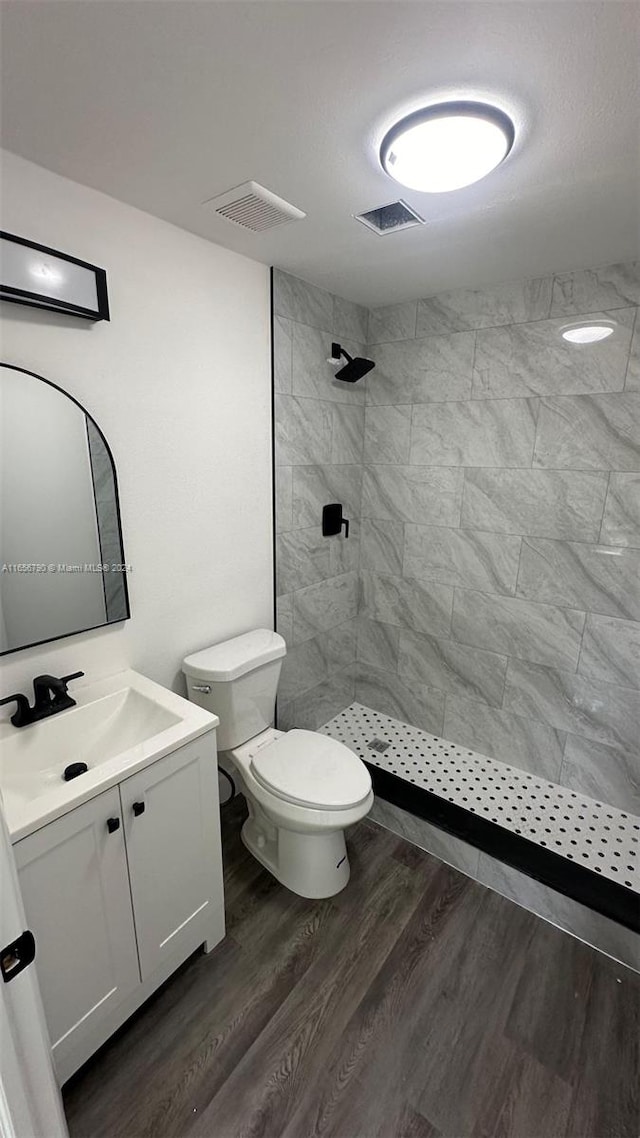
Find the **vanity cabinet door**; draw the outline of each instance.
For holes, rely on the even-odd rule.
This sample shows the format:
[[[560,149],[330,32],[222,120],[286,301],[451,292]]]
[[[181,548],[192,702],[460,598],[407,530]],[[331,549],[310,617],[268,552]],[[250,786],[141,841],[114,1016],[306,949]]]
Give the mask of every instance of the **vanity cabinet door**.
[[[14,849],[27,920],[36,940],[36,966],[57,1072],[67,1072],[69,1056],[83,1050],[95,1050],[94,1035],[102,1042],[101,1026],[110,1013],[140,985],[140,979],[129,886],[119,790],[115,786],[15,844]]]
[[[144,982],[170,958],[193,951],[205,941],[210,948],[224,936],[223,900],[215,733],[209,732],[122,782],[120,788],[141,972]]]

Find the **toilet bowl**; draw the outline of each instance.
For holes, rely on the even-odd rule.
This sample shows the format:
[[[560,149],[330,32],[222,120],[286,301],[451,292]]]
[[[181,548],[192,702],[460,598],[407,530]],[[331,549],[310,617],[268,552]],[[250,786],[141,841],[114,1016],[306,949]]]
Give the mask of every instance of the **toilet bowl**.
[[[344,830],[367,815],[373,803],[370,774],[362,761],[342,743],[316,732],[294,729],[284,733],[272,727],[278,679],[286,647],[283,638],[269,630],[256,630],[186,657],[183,666],[191,699],[220,717],[219,742],[221,765],[231,765],[247,798],[249,814],[241,832],[245,846],[281,883],[302,897],[317,898],[330,897],[346,886],[350,873]]]

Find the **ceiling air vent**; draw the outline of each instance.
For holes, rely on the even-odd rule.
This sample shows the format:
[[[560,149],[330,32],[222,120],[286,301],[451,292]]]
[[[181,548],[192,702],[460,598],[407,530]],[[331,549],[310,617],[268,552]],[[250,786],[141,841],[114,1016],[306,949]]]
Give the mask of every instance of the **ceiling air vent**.
[[[256,182],[249,181],[205,202],[205,205],[213,207],[217,214],[253,232],[260,232],[294,220],[303,219],[306,214]]]
[[[384,235],[424,224],[424,220],[401,199],[384,206],[373,209],[354,216],[362,223],[378,235]]]

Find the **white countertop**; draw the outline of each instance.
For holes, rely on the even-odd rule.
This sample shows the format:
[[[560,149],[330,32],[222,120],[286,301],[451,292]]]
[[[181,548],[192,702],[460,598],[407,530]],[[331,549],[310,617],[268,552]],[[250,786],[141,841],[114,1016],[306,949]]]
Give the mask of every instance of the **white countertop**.
[[[192,740],[214,730],[220,722],[216,716],[134,671],[128,670],[96,682],[70,686],[69,693],[76,701],[76,706],[23,728],[15,728],[8,720],[0,723],[0,792],[7,825],[14,843]],[[65,767],[76,761],[85,761],[90,769],[70,781],[62,780]],[[212,739],[212,762],[216,761],[215,745]]]

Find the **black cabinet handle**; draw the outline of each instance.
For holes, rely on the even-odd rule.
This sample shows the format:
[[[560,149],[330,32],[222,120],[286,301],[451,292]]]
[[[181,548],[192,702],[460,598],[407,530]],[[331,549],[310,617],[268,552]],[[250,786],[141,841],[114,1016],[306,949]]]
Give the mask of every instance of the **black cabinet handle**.
[[[107,828],[109,833],[112,833],[118,830],[120,826],[120,819],[115,817],[107,819]]]
[[[134,816],[138,816],[144,813],[145,809],[145,802],[134,802],[132,807]]]

